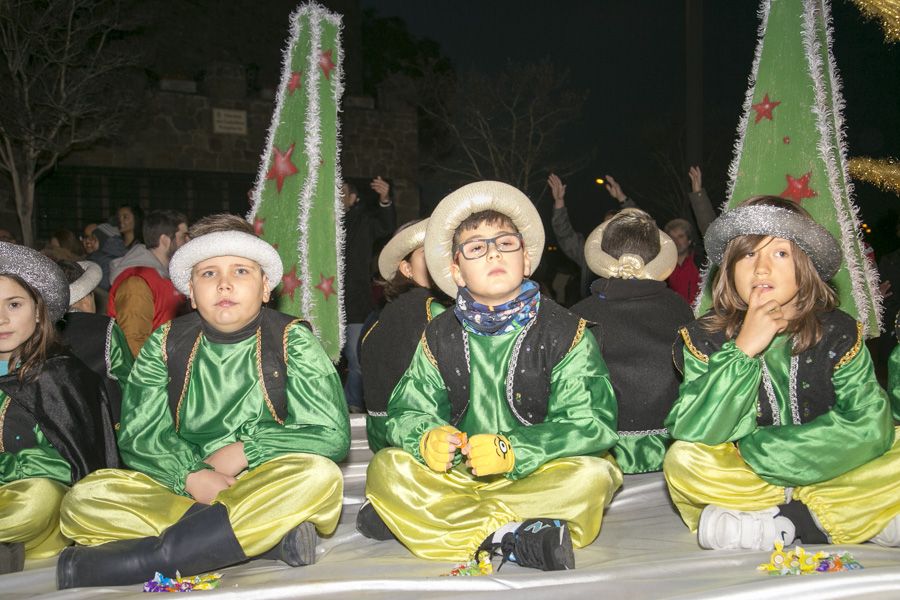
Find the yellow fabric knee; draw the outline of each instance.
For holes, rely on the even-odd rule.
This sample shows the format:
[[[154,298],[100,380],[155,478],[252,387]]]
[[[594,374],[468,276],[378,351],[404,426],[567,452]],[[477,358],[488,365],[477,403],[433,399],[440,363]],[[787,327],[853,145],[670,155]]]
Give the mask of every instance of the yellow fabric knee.
[[[342,507],[343,479],[340,470],[334,462],[322,456],[309,454],[288,454],[270,460],[247,472],[234,485],[217,496],[215,502],[224,504],[228,509],[229,517],[236,536],[246,554],[251,557],[264,553],[276,545],[286,533],[301,523],[307,521],[312,522],[321,535],[331,534],[336,527]]]
[[[817,518],[834,543],[859,543],[867,541],[882,531],[893,518],[900,514],[900,427],[896,427],[894,445],[884,454],[868,463],[828,481],[795,489],[793,497],[805,503]]]
[[[31,559],[52,557],[59,553],[63,548],[71,543],[59,531],[59,508],[68,487],[59,482],[44,478],[28,478],[0,486],[0,542],[24,542],[27,558]]]
[[[193,499],[175,494],[162,484],[141,472],[119,469],[103,469],[90,474],[75,485],[63,501],[60,513],[60,524],[63,534],[83,545],[96,545],[118,540],[155,536],[179,520],[194,503]]]
[[[367,474],[367,496],[391,530],[416,556],[436,560],[453,561],[468,559],[486,537],[509,522],[542,517],[568,520],[574,546],[590,544],[599,531],[603,508],[621,483],[621,472],[608,460],[591,457],[564,458],[546,463],[529,476],[514,481],[501,476],[478,478],[472,476],[462,465],[444,473],[437,473],[418,462],[409,454],[394,447],[380,451],[371,462]]]
[[[664,459],[663,470],[672,500],[685,522],[692,531],[696,531],[702,509],[711,504],[734,510],[754,511],[773,507],[785,502],[785,489],[771,484],[759,478],[740,456],[734,443],[727,443],[710,446],[702,444],[677,441],[670,446]]]

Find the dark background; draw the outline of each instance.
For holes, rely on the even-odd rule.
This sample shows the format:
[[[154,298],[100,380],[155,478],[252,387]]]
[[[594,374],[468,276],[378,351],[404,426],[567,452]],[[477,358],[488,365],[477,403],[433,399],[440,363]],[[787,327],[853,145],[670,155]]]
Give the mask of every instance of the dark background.
[[[589,96],[581,124],[569,134],[569,143],[580,153],[595,153],[590,167],[568,178],[567,202],[575,226],[588,232],[615,203],[593,180],[598,176],[613,174],[628,194],[662,221],[678,216],[671,198],[660,197],[662,174],[655,156],[666,153],[674,162],[684,161],[686,94],[686,41],[689,36],[701,35],[703,92],[702,166],[705,186],[716,208],[724,201],[726,175],[756,43],[758,2],[747,1],[708,0],[702,4],[702,31],[686,31],[685,3],[671,0],[542,2],[536,1],[420,0],[363,0],[362,7],[374,9],[380,16],[397,16],[406,22],[411,33],[435,40],[457,69],[499,70],[507,60],[530,61],[546,58],[571,71],[572,86],[587,90]],[[834,51],[843,82],[849,156],[900,156],[900,46],[886,44],[879,23],[865,21],[851,1],[839,0],[833,3]],[[897,197],[860,182],[855,193],[864,219],[874,226],[870,241],[881,254],[897,246],[893,223],[896,218]],[[538,202],[550,205],[549,191]],[[685,168],[684,187],[689,185]]]

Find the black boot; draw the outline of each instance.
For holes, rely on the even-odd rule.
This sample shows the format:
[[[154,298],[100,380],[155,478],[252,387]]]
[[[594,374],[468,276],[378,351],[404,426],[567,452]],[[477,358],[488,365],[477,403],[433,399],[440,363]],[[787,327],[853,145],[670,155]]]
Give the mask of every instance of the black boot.
[[[23,543],[0,543],[0,575],[15,572],[22,571],[24,567],[25,552]]]
[[[177,571],[186,576],[196,575],[235,564],[247,560],[230,524],[226,507],[220,503],[189,511],[180,520],[155,537],[118,541],[92,547],[79,546],[66,548],[59,557],[57,565],[57,589],[78,587],[127,585],[148,581],[158,571],[169,577],[174,576]]]
[[[314,564],[317,539],[316,527],[310,522],[303,522],[288,532],[277,545],[267,552],[257,557],[262,559],[279,560],[293,567],[304,566]]]
[[[367,538],[382,541],[397,539],[384,522],[371,503],[367,500],[360,509],[357,516],[356,523],[356,527],[357,531]]]

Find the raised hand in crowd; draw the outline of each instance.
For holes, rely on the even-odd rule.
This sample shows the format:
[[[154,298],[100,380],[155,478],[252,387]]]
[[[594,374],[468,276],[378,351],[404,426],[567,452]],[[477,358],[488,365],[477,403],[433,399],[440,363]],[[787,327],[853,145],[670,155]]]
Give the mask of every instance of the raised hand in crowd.
[[[566,186],[556,174],[551,173],[548,178],[547,183],[550,188],[554,202],[554,208],[557,209],[565,207],[565,196]]]
[[[370,186],[379,196],[379,204],[387,206],[390,202],[389,193],[390,195],[390,184],[378,175],[376,178],[371,181]]]
[[[700,167],[695,165],[690,167],[688,174],[691,182],[691,191],[695,193],[700,192],[703,187],[702,182],[702,173]]]
[[[628,196],[625,194],[620,185],[611,175],[605,175],[606,182],[604,186],[608,193],[621,204],[623,204],[628,200]]]

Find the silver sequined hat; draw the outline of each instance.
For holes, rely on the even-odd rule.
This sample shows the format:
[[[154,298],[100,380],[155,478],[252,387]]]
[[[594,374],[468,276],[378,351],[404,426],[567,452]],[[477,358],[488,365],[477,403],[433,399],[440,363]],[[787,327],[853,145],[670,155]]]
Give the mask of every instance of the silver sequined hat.
[[[24,281],[41,295],[46,306],[51,321],[56,322],[66,313],[69,307],[69,284],[61,268],[51,259],[37,251],[25,246],[0,242],[0,275],[15,275]]]
[[[728,243],[736,237],[744,235],[763,235],[777,237],[793,241],[808,255],[821,278],[827,282],[837,273],[842,261],[841,249],[836,239],[823,227],[810,218],[787,209],[771,205],[758,204],[747,206],[739,206],[724,213],[711,223],[704,236],[704,242],[708,257],[713,264],[721,264]]]

